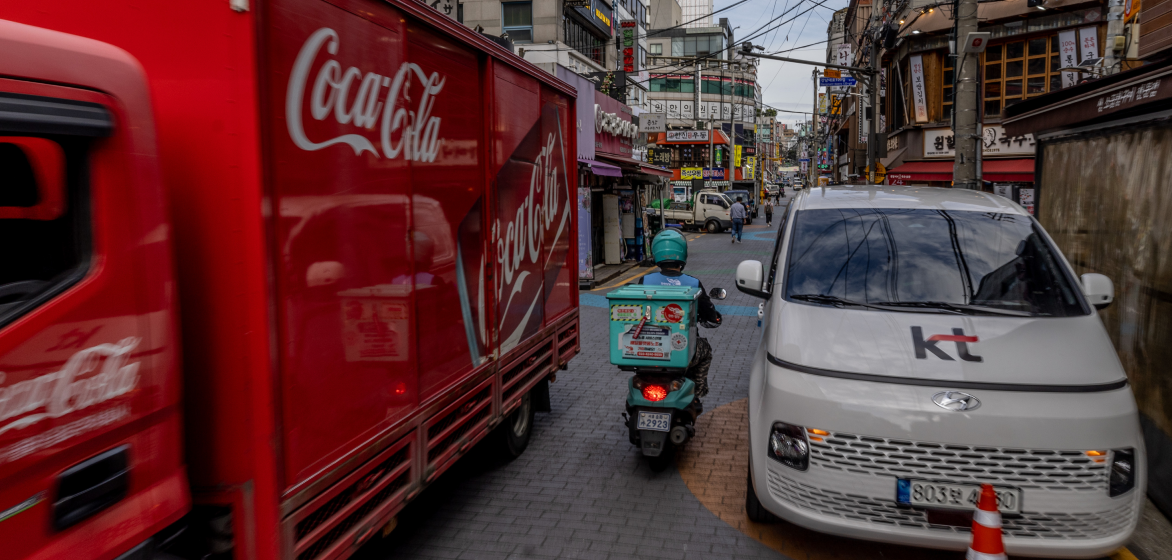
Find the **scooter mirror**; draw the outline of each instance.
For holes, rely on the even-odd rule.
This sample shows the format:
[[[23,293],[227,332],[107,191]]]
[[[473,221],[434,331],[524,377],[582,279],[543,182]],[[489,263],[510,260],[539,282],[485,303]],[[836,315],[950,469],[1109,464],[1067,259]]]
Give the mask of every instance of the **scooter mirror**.
[[[709,293],[710,298],[719,300],[723,300],[727,297],[727,293],[725,289],[721,288],[712,288]]]

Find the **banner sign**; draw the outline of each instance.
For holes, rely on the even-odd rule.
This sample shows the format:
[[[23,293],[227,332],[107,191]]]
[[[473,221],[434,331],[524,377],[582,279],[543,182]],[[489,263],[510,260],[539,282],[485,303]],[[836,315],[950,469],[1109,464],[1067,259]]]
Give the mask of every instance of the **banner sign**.
[[[1078,30],[1080,49],[1080,62],[1084,62],[1088,60],[1100,57],[1097,41],[1097,27],[1085,27]]]
[[[641,132],[665,132],[666,120],[665,115],[661,114],[647,113],[643,113],[640,117],[640,124],[639,128]]]
[[[709,131],[705,130],[680,130],[678,131],[669,131],[665,133],[665,139],[669,142],[682,142],[709,141]]]
[[[680,168],[680,180],[703,179],[703,168]]]
[[[911,81],[915,118],[916,123],[924,123],[928,121],[925,81],[923,64],[921,55],[914,55],[910,57]]]
[[[853,61],[852,56],[852,45],[849,43],[843,43],[838,45],[837,52],[837,64],[841,66],[850,66]],[[849,72],[843,70],[843,73],[849,76]]]
[[[1077,66],[1079,53],[1078,42],[1076,35],[1076,31],[1074,29],[1059,32],[1060,58],[1060,67],[1065,68]],[[1061,87],[1065,88],[1071,87],[1078,84],[1079,73],[1071,71],[1065,71],[1061,73]]]
[[[834,78],[829,78],[821,77],[819,80],[819,87],[826,87],[849,86],[855,86],[858,80],[852,77]]]

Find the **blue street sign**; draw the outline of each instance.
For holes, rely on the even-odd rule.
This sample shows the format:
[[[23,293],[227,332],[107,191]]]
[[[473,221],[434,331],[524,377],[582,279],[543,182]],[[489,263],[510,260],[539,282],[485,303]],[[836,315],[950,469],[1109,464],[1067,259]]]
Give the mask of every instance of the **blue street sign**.
[[[799,161],[805,163],[810,161],[809,158],[800,158]]]
[[[857,79],[852,77],[834,78],[829,78],[821,77],[819,80],[819,86],[828,87],[849,86],[853,86],[857,84]]]

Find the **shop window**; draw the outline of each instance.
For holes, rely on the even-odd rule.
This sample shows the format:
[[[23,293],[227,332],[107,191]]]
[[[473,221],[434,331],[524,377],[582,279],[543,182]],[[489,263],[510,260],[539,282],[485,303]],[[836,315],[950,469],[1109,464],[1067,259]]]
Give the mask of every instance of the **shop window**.
[[[514,43],[532,43],[533,39],[532,28],[532,2],[508,2],[502,4],[502,27],[504,31]]]
[[[568,46],[601,65],[605,66],[606,60],[604,46],[605,42],[589,31],[575,19],[566,16],[564,20],[564,33],[565,41]]]
[[[649,87],[650,91],[655,92],[694,93],[694,84],[693,77],[682,75],[651,78],[649,81]]]
[[[983,88],[984,114],[987,118],[1001,116],[1006,106],[1030,97],[1041,95],[1060,88],[1058,35],[1048,35],[989,46],[984,54],[983,75],[984,84]]]
[[[954,106],[954,82],[955,84],[954,59],[950,56],[943,56],[942,83],[942,100],[943,120],[951,120]]]
[[[720,53],[723,46],[723,37],[719,36],[695,36],[691,37],[680,37],[672,38],[672,56],[689,56],[706,55],[714,53]]]

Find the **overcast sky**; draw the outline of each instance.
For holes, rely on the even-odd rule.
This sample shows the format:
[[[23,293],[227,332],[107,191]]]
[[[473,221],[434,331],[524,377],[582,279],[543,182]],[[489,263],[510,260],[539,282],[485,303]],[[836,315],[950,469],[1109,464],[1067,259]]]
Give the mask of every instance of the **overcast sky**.
[[[734,38],[738,43],[748,38],[769,21],[792,9],[788,14],[765,27],[771,28],[782,22],[796,18],[783,26],[759,37],[750,39],[753,44],[765,46],[767,54],[814,43],[818,44],[780,55],[787,57],[825,62],[827,31],[832,12],[848,6],[849,0],[830,0],[822,2],[826,7],[817,6],[812,0],[749,0],[733,8],[713,15],[714,25],[722,17],[728,18],[732,27],[736,28]],[[812,66],[768,60],[761,60],[758,77],[763,89],[763,102],[767,105],[779,109],[778,121],[795,124],[808,116],[782,112],[782,110],[811,112],[813,100]],[[715,11],[733,4],[738,0],[714,0]]]

